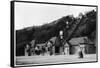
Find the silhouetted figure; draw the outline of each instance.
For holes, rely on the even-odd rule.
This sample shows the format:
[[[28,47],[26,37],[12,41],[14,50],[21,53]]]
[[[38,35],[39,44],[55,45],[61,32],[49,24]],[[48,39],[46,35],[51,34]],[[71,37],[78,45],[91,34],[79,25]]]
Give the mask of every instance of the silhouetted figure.
[[[79,53],[79,58],[83,58],[83,54],[81,50]]]
[[[35,53],[36,55],[40,55],[40,52],[39,47],[38,45],[35,49]]]
[[[26,47],[27,49],[28,56],[31,56],[31,44],[29,42]]]
[[[46,51],[45,46],[42,46],[42,53],[43,57]]]
[[[80,50],[79,51],[79,58],[83,58],[82,46],[81,48],[79,45]]]
[[[53,55],[52,45],[51,47],[50,45],[50,56]]]

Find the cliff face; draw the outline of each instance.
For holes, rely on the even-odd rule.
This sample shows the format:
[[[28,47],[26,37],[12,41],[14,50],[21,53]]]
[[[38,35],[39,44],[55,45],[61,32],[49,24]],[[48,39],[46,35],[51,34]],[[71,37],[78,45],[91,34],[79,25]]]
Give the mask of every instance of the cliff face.
[[[69,16],[65,16],[59,19],[47,24],[45,24],[41,26],[36,26],[28,27],[24,29],[18,30],[16,30],[16,45],[17,49],[21,48],[21,47],[23,48],[26,44],[30,42],[34,39],[36,40],[36,43],[43,43],[47,41],[52,37],[58,36],[59,35],[59,31],[62,30],[64,31],[64,39],[68,40],[67,41],[74,37],[78,37],[87,36],[89,39],[94,40],[96,37],[96,11],[91,11],[89,12],[84,15],[83,15],[81,19],[73,18]],[[69,22],[68,25],[66,24],[67,20]]]

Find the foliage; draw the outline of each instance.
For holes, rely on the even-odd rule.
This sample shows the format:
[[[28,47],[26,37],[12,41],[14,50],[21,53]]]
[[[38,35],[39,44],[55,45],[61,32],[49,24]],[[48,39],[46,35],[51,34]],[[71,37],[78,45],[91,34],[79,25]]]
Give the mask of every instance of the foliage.
[[[36,40],[36,43],[43,43],[47,41],[52,37],[58,36],[59,35],[59,31],[62,30],[64,30],[64,38],[68,40],[69,40],[74,37],[78,37],[87,36],[89,37],[89,39],[93,40],[95,39],[96,27],[96,11],[93,10],[86,13],[87,14],[82,15],[82,18],[81,19],[75,18],[74,17],[69,15],[67,16],[65,16],[61,18],[50,23],[45,24],[41,26],[33,26],[25,28],[20,30],[16,30],[16,43],[17,47],[16,45],[17,48],[22,47],[26,46],[24,45],[30,42],[34,39]],[[69,22],[67,26],[66,24],[67,20]],[[68,28],[65,27],[68,26]]]

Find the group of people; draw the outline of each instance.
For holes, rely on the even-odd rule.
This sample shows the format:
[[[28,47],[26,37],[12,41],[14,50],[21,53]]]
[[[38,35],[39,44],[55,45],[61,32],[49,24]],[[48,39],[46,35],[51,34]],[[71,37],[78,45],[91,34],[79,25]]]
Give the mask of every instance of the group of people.
[[[49,42],[45,43],[45,45],[38,44],[34,47],[31,47],[31,45],[27,45],[26,47],[26,51],[28,54],[28,56],[35,55],[43,55],[43,56],[47,54],[51,56],[52,54],[53,56],[53,43],[51,41],[47,41]]]
[[[43,56],[47,54],[50,55],[54,54],[52,52],[52,47],[54,46],[47,47],[49,46],[36,46],[35,49],[35,55],[43,55]]]
[[[28,45],[27,44],[26,51],[28,54],[28,56],[35,55],[39,55],[37,56],[41,55],[43,56],[46,55],[50,55],[50,56],[54,55],[54,50],[55,52],[54,48],[55,50],[54,45],[51,41],[49,41],[44,44],[45,45],[39,44],[35,46],[37,47],[34,48]],[[82,48],[79,44],[78,52],[79,58],[83,58],[84,57],[83,52],[83,46]],[[68,53],[69,51],[69,47],[67,47],[69,46],[65,47],[64,51],[64,55],[66,53],[70,54]]]

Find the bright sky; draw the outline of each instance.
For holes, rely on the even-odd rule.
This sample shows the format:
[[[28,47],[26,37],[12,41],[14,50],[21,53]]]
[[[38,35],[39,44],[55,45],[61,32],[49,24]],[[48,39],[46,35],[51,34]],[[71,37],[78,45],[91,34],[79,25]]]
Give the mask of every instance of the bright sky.
[[[15,5],[15,29],[18,30],[16,29],[21,29],[27,27],[35,25],[42,25],[42,24],[51,22],[64,16],[68,15],[72,15],[73,13],[74,17],[77,17],[80,12],[85,13],[83,12],[89,11],[95,9],[95,7],[90,7],[82,6],[78,6],[64,5],[60,5],[46,4],[31,3],[24,3],[16,2]]]

